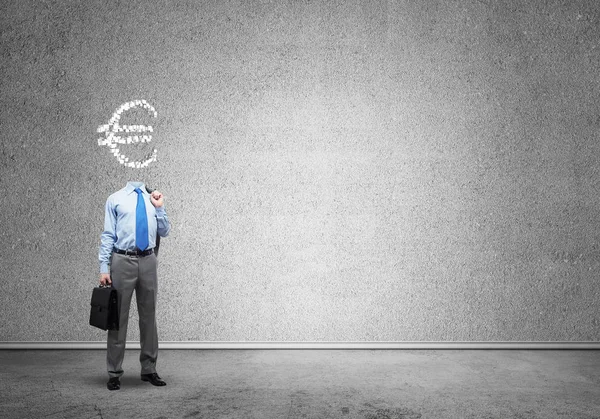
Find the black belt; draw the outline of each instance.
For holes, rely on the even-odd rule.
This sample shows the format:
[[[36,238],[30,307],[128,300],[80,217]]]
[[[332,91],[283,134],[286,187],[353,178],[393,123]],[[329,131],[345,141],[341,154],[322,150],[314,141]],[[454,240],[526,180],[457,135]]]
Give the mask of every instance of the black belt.
[[[120,254],[136,256],[140,256],[142,257],[147,256],[153,253],[155,249],[148,249],[143,251],[137,250],[130,251],[128,250],[123,250],[115,248],[113,248],[113,252]]]

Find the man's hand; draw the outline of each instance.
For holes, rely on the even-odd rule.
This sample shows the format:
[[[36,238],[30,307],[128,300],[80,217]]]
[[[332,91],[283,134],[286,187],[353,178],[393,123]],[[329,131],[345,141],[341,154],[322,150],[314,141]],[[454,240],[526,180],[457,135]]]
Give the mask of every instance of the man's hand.
[[[105,286],[108,285],[112,284],[110,274],[106,273],[102,273],[101,275],[100,273],[100,284]]]
[[[153,191],[150,197],[151,202],[154,207],[161,207],[164,205],[164,201],[162,193],[158,192],[157,190]]]

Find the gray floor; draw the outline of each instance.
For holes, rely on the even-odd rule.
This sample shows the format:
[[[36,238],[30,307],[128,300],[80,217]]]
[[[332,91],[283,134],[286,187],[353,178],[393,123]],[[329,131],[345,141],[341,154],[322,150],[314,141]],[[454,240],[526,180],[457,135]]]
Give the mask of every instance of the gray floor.
[[[158,372],[169,384],[159,389],[139,380],[138,350],[127,350],[121,391],[110,392],[106,389],[105,352],[98,350],[0,350],[0,416],[8,418],[354,418],[374,419],[397,418],[600,418],[600,351],[498,350],[160,350]]]

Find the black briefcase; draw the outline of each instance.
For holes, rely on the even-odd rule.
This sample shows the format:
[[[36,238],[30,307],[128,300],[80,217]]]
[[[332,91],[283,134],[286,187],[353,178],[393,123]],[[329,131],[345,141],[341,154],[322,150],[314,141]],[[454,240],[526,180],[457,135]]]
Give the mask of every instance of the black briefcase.
[[[117,290],[111,286],[98,286],[93,289],[91,301],[91,308],[89,324],[104,330],[119,330],[119,311]]]

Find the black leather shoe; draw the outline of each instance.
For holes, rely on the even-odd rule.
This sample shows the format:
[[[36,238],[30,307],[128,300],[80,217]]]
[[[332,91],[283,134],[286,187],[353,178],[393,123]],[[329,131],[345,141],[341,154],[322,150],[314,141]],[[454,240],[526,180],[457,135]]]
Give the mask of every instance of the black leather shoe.
[[[118,377],[113,377],[112,379],[111,377],[107,383],[107,386],[108,390],[119,390],[120,388],[120,381]]]
[[[142,374],[141,376],[141,380],[144,381],[149,381],[152,385],[157,386],[165,386],[166,382],[161,379],[158,375],[157,373],[152,373],[150,374]]]

